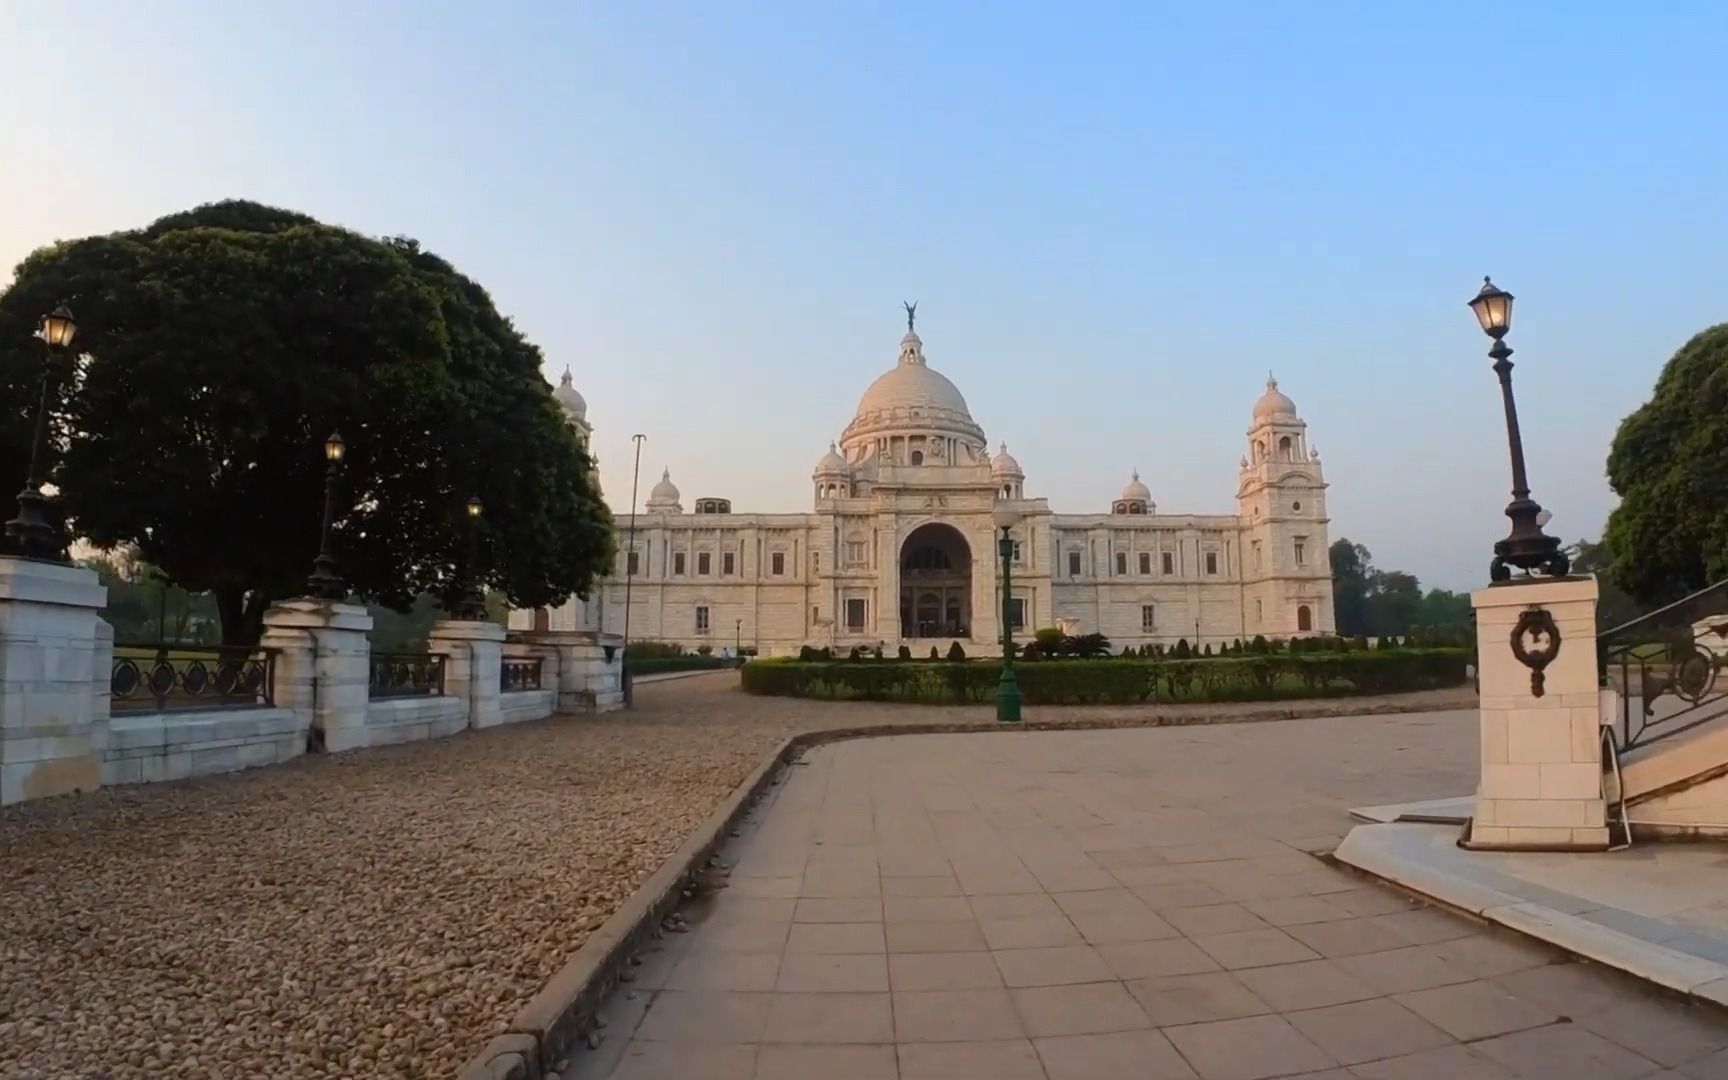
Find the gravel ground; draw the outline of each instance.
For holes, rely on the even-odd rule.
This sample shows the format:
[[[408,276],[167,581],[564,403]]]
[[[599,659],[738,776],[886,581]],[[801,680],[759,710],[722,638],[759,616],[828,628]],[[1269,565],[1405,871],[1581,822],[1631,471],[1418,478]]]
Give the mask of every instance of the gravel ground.
[[[990,721],[989,709],[820,703],[744,696],[729,673],[639,687],[637,710],[598,718],[561,719],[191,781],[111,789],[0,810],[0,1078],[448,1077],[508,1019],[782,738],[798,730],[896,723]],[[1131,720],[1153,709],[1041,708],[1027,713],[1039,720]],[[1389,709],[1475,707],[1465,690],[1382,698]],[[1220,705],[1183,710],[1225,716],[1255,707]],[[1322,712],[1360,709],[1359,702],[1312,703]]]

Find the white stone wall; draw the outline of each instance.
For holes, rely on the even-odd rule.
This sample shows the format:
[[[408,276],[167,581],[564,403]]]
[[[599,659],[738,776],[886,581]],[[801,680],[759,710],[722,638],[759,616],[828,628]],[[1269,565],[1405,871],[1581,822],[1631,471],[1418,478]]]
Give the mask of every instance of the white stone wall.
[[[364,714],[364,746],[376,746],[438,738],[457,733],[469,726],[467,703],[464,698],[444,695],[379,699],[369,701]]]
[[[258,708],[240,710],[122,715],[111,719],[108,746],[103,760],[102,783],[106,785],[166,781],[286,762],[305,751],[305,735],[293,710],[282,708]]]
[[[499,700],[499,707],[503,723],[508,724],[546,718],[553,714],[556,698],[555,691],[548,689],[519,691],[502,694]]]

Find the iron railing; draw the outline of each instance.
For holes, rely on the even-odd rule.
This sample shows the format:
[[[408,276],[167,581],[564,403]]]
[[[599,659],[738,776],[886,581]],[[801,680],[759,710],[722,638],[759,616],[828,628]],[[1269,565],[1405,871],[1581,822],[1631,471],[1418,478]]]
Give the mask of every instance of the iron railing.
[[[1728,680],[1720,676],[1728,658],[1728,581],[1724,581],[1600,634],[1597,642],[1603,685],[1616,691],[1621,705],[1615,735],[1621,752],[1676,735],[1728,714]]]
[[[500,684],[502,693],[538,690],[542,688],[543,658],[537,657],[530,658],[506,657],[501,662]]]
[[[248,708],[274,705],[275,649],[142,643],[114,645],[110,682],[111,710],[116,713]]]
[[[445,676],[446,656],[439,654],[417,653],[385,653],[373,652],[369,661],[369,696],[374,699],[419,696],[442,696],[445,692]]]

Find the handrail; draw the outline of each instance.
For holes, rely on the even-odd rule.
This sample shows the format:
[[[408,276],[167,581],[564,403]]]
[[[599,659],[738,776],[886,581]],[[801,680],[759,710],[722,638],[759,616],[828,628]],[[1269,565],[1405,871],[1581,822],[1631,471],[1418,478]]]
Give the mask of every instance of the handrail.
[[[441,696],[445,695],[446,656],[441,654],[402,652],[372,652],[369,657],[369,698],[377,699],[417,696]]]
[[[1718,678],[1728,661],[1728,609],[1717,598],[1728,598],[1727,579],[1598,634],[1598,673],[1602,683],[1618,693],[1620,714],[1615,735],[1620,752],[1683,733],[1728,713],[1728,679]]]

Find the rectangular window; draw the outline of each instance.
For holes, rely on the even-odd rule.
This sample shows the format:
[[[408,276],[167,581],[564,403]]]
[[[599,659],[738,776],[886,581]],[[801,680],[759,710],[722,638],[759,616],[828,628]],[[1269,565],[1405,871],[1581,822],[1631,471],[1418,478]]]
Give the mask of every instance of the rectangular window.
[[[708,576],[711,572],[711,555],[705,551],[697,554],[697,573],[701,576]]]
[[[812,574],[819,574],[821,569],[821,552],[813,550],[811,552],[811,570]]]
[[[771,555],[771,573],[776,576],[782,576],[785,572],[785,554],[782,552],[773,552]]]
[[[1012,598],[1010,606],[1011,616],[1011,630],[1024,630],[1027,624],[1026,613],[1026,598]]]
[[[1218,557],[1216,552],[1205,552],[1205,560],[1206,574],[1215,576],[1218,572]]]
[[[1119,576],[1126,576],[1128,572],[1128,558],[1126,552],[1116,552],[1116,574]]]
[[[626,567],[626,575],[633,576],[639,573],[639,553],[635,551],[631,551],[627,553]]]
[[[1078,577],[1081,572],[1081,553],[1078,551],[1070,551],[1068,554],[1068,569],[1070,576]]]
[[[1162,573],[1165,575],[1174,575],[1175,571],[1174,566],[1174,555],[1170,552],[1164,552],[1162,555]]]
[[[1298,536],[1294,541],[1294,561],[1296,565],[1301,566],[1306,564],[1305,551],[1306,539]]]
[[[697,606],[695,609],[695,615],[696,631],[699,633],[705,633],[709,630],[710,622],[710,609],[706,606]]]
[[[1155,605],[1142,605],[1141,610],[1142,628],[1148,630],[1155,628]]]
[[[1152,571],[1151,553],[1147,552],[1140,552],[1138,558],[1138,563],[1139,573],[1143,575],[1150,575]]]
[[[685,573],[685,555],[682,551],[673,554],[673,574],[681,576]]]
[[[735,574],[735,557],[733,552],[725,552],[722,556],[722,575],[729,576]]]
[[[865,545],[864,541],[847,541],[845,547],[845,555],[848,567],[863,567],[866,561]]]
[[[1263,600],[1259,599],[1256,599],[1256,623],[1263,621]]]
[[[847,598],[846,603],[846,625],[849,630],[861,631],[865,628],[866,614],[866,600],[862,598]]]
[[[813,606],[812,609],[811,619],[812,623],[820,624],[820,610],[819,606]]]
[[[1024,559],[1022,545],[1021,541],[1015,540],[1012,545],[1012,559],[1014,564],[1019,565],[1024,565]]]
[[[1255,539],[1252,543],[1252,550],[1255,570],[1261,569],[1263,561],[1261,541]]]

